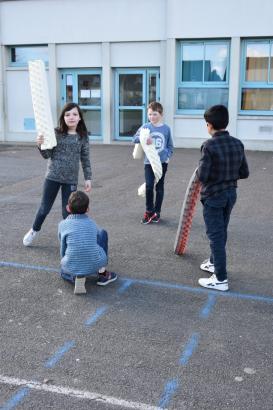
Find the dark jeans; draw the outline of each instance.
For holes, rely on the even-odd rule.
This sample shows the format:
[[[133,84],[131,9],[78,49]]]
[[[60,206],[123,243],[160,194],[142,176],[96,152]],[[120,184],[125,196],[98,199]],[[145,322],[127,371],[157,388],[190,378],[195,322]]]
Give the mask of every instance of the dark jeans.
[[[77,185],[74,185],[56,182],[51,180],[45,179],[43,190],[42,198],[40,207],[36,215],[33,225],[33,230],[40,231],[43,223],[46,217],[50,211],[53,205],[58,193],[58,192],[61,187],[62,201],[62,215],[64,220],[68,215],[66,208],[70,194],[77,189]]]
[[[230,188],[217,195],[202,200],[203,206],[203,215],[206,227],[206,233],[210,242],[211,253],[210,260],[214,264],[216,277],[220,281],[227,279],[226,262],[226,254],[227,230],[232,209],[236,201],[237,195],[236,188]]]
[[[146,211],[151,212],[155,212],[160,215],[163,200],[164,196],[164,183],[165,175],[167,171],[168,165],[167,163],[162,163],[162,177],[158,182],[155,187],[156,194],[155,205],[154,202],[154,187],[155,177],[154,173],[150,164],[145,164],[145,172],[146,192]]]
[[[97,235],[97,243],[105,252],[108,257],[108,232],[103,229],[100,230],[98,230]],[[72,274],[67,273],[61,269],[60,274],[62,278],[72,283],[76,282],[75,281],[75,276],[71,275]]]
[[[97,242],[100,247],[105,251],[106,255],[108,255],[108,234],[106,230],[102,229],[99,229],[97,235]]]

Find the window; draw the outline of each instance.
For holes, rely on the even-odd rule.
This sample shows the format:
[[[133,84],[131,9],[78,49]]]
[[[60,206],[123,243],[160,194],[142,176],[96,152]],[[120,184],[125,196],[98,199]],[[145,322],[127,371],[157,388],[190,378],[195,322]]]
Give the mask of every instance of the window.
[[[273,40],[244,40],[243,45],[242,80],[241,95],[241,109],[240,113],[245,114],[252,114],[273,115]]]
[[[179,46],[178,92],[177,90],[177,108],[179,113],[201,113],[209,107],[216,104],[228,105],[228,75],[229,53],[229,42],[225,41],[193,41],[191,42],[180,42]]]
[[[20,67],[27,66],[29,60],[33,60],[37,59],[42,60],[47,64],[48,64],[48,47],[46,46],[16,46],[14,47],[10,47],[9,52],[10,57],[9,62],[10,66],[16,66]]]

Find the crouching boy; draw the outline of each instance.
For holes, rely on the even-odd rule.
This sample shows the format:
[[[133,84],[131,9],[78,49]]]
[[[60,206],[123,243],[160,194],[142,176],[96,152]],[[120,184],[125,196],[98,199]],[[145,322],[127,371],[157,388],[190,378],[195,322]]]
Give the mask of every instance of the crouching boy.
[[[98,228],[96,224],[87,214],[89,207],[89,197],[82,191],[72,192],[68,200],[67,210],[70,214],[67,218],[59,223],[58,232],[58,237],[60,242],[61,270],[60,274],[62,278],[75,284],[74,294],[86,293],[85,285],[86,277],[93,275],[98,275],[97,285],[104,286],[116,280],[117,276],[114,272],[110,272],[105,269],[108,258],[108,236],[106,231]]]

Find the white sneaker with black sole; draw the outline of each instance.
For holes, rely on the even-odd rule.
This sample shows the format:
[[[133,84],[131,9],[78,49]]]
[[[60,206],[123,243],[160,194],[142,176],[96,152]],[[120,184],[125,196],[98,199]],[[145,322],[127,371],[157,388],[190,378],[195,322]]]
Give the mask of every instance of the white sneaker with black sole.
[[[214,273],[210,278],[200,278],[198,281],[199,285],[206,288],[221,291],[227,291],[229,290],[228,281],[227,279],[223,281],[219,281]]]
[[[86,280],[86,278],[84,277],[76,277],[75,280],[74,294],[85,294],[86,292],[85,284]]]
[[[23,239],[23,245],[26,246],[30,246],[38,233],[39,232],[35,231],[31,228],[25,235]]]
[[[214,264],[210,262],[210,259],[206,259],[208,260],[203,261],[200,266],[200,269],[204,271],[211,272],[209,273],[214,273],[215,270],[214,265]]]

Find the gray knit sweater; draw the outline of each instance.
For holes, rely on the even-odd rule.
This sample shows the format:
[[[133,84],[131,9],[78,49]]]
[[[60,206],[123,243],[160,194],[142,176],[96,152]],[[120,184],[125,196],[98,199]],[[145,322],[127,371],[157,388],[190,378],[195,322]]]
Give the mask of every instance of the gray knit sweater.
[[[96,274],[100,268],[107,266],[107,256],[104,250],[97,243],[97,235],[98,229],[96,223],[85,214],[70,214],[67,218],[59,223],[58,234],[60,243],[61,265],[63,271],[74,276],[86,276]]]
[[[88,137],[81,137],[77,134],[61,134],[56,132],[57,146],[49,150],[39,150],[41,154],[45,159],[49,159],[47,165],[46,178],[57,182],[78,185],[79,167],[79,162],[81,161],[85,181],[91,179],[91,167],[89,155],[89,144]]]

